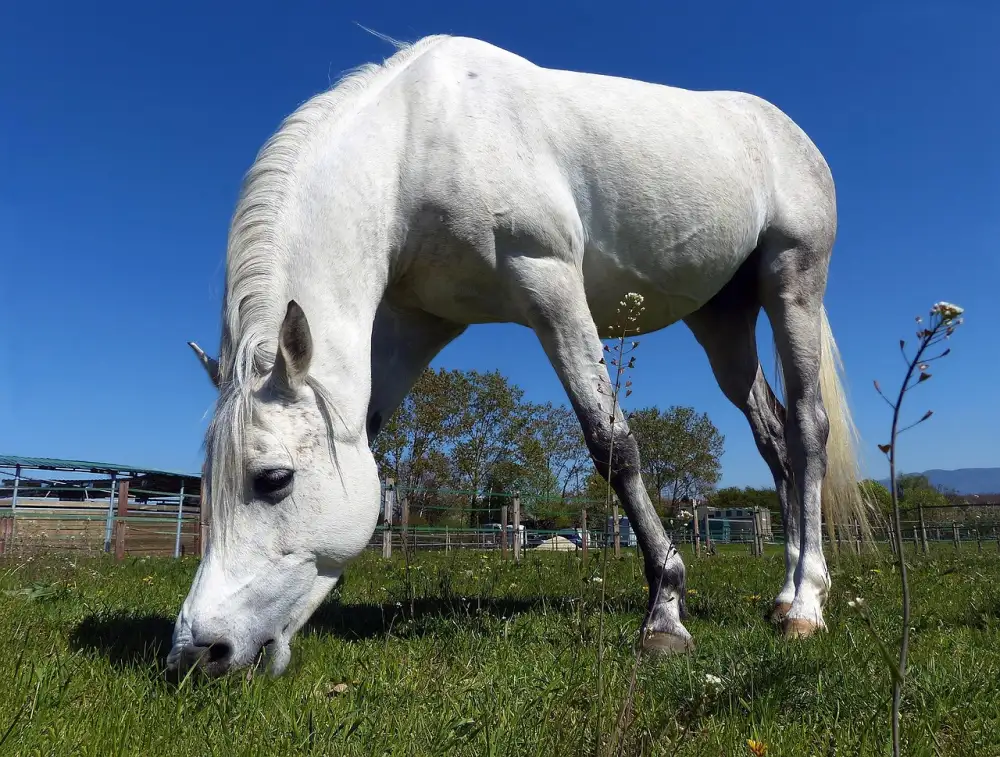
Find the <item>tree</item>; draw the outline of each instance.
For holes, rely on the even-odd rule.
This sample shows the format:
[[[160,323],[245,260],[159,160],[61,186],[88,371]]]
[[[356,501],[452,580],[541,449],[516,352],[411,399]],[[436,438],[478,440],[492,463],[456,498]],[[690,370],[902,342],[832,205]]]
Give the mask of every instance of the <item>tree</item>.
[[[693,408],[673,406],[665,410],[653,407],[639,409],[629,416],[629,425],[638,442],[642,464],[642,476],[657,509],[661,515],[672,512],[681,500],[704,494],[718,482],[721,471],[720,459],[724,448],[724,438],[705,413],[698,414]]]
[[[525,464],[530,470],[529,478],[535,483],[534,492],[540,499],[547,500],[564,497],[579,473],[591,464],[582,431],[576,416],[569,408],[546,403],[542,405],[533,405],[526,409],[530,417],[527,434],[522,444],[522,454]]]
[[[780,501],[775,488],[737,487],[728,487],[714,492],[709,499],[709,504],[716,508],[726,509],[747,508],[763,508],[769,510],[775,518],[781,519]]]
[[[433,490],[447,487],[452,483],[449,459],[443,454],[462,431],[461,422],[468,403],[469,381],[463,372],[427,369],[419,376],[412,389],[372,443],[372,448],[382,479],[393,477],[401,496],[408,498],[412,516],[432,521],[436,519],[428,508],[441,507],[440,498]]]
[[[859,487],[863,499],[872,504],[880,515],[885,518],[890,518],[892,514],[892,502],[890,490],[879,482],[871,479],[859,482]]]
[[[457,424],[460,432],[452,449],[452,457],[457,480],[461,487],[471,491],[470,504],[474,511],[478,493],[492,475],[501,473],[500,464],[523,463],[522,447],[520,443],[532,420],[530,409],[522,404],[523,391],[497,371],[482,373],[472,371],[467,373],[468,393],[464,398],[466,402]],[[477,525],[482,519],[473,515],[469,521]],[[512,476],[508,468],[505,477],[509,480]]]
[[[948,503],[947,499],[944,494],[934,487],[926,476],[921,474],[903,474],[897,478],[897,491],[902,509],[918,512],[923,511],[922,515],[925,521],[950,521],[952,517],[951,509],[945,507]]]

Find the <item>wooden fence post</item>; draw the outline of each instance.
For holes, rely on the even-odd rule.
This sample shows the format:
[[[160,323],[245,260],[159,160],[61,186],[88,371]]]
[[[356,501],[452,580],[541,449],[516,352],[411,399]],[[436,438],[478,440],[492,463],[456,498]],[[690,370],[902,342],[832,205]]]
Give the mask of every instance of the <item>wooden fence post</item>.
[[[394,479],[388,478],[385,486],[383,502],[383,547],[382,554],[383,558],[387,559],[391,558],[392,552],[392,521],[394,506]]]
[[[589,540],[589,536],[587,520],[587,511],[585,506],[582,510],[581,520],[582,530],[581,545],[582,543],[582,557],[583,565],[586,566],[588,558]]]
[[[921,549],[925,555],[929,553],[928,541],[927,537],[926,522],[924,516],[923,506],[921,503],[918,507],[918,516],[921,539]]]
[[[508,506],[505,504],[501,506],[501,554],[502,560],[506,561],[508,556]]]
[[[953,543],[955,550],[959,549],[959,544],[960,540],[959,535],[959,528],[957,522],[953,522]]]
[[[412,546],[409,541],[409,530],[408,526],[409,516],[408,498],[405,494],[401,499],[401,520],[402,546],[404,550],[404,554]]]
[[[450,552],[451,547],[450,538],[450,530],[449,526],[445,526],[445,549],[446,553]]]
[[[755,527],[756,525],[756,536],[758,556],[763,558],[764,552],[765,537],[764,530],[764,512],[763,509],[756,511]]]
[[[114,523],[115,537],[115,559],[119,561],[123,560],[125,555],[125,545],[127,524],[125,520],[127,515],[128,505],[129,481],[125,480],[119,483],[118,488],[118,495],[117,518]]]
[[[982,553],[982,545],[980,529],[978,524],[975,529],[976,538],[977,546],[977,552]]]
[[[695,556],[700,558],[701,552],[701,544],[700,531],[698,507],[694,505],[693,534]]]
[[[521,555],[520,520],[521,520],[520,505],[520,496],[519,492],[515,492],[513,499],[513,535],[514,541],[513,554],[515,563],[519,563]]]
[[[620,557],[621,544],[620,539],[620,525],[618,504],[613,505],[613,540],[614,556],[616,559]]]
[[[210,535],[211,515],[211,506],[205,496],[204,466],[200,483],[199,508],[198,547],[199,557],[204,558],[206,554]]]

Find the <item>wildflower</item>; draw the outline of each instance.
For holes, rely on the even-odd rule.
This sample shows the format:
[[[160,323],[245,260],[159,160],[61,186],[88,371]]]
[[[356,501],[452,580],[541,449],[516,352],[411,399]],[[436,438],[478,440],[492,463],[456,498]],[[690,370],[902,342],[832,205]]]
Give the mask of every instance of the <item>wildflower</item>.
[[[148,585],[153,583],[153,577],[154,576],[151,575],[147,576],[142,579],[144,583]]]
[[[945,322],[949,322],[954,320],[964,312],[964,309],[956,305],[946,302],[939,302],[933,306],[930,312],[933,315],[938,315]]]
[[[747,602],[752,602],[759,601],[761,597],[757,594],[755,594],[747,597]]]
[[[724,687],[722,678],[718,676],[708,673],[706,673],[703,680],[703,683],[705,695],[711,697],[721,693]]]
[[[594,583],[603,583],[603,579],[599,576],[595,576],[590,580]]]
[[[698,594],[697,590],[695,589],[688,589],[687,591],[687,595],[690,596],[694,596]]]
[[[854,599],[848,601],[848,606],[852,608],[859,608],[864,606],[865,600],[861,597],[857,597]]]
[[[636,308],[641,308],[645,298],[642,295],[635,293],[628,293],[620,303],[621,307]]]
[[[751,754],[755,757],[764,757],[767,753],[768,748],[766,743],[762,741],[753,739],[748,739],[747,744]]]

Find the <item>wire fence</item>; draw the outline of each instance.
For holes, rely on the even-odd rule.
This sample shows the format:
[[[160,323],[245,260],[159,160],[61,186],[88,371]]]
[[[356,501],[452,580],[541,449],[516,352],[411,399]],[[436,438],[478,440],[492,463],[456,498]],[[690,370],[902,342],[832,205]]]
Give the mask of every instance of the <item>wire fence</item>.
[[[383,487],[379,522],[367,546],[389,558],[398,550],[424,551],[462,549],[500,551],[516,560],[527,550],[583,551],[608,547],[618,552],[638,546],[635,531],[618,505],[580,497],[550,498],[522,495],[518,492],[482,492],[452,489],[397,488],[389,480]],[[80,486],[64,486],[62,482],[33,479],[30,487],[0,498],[0,554],[49,553],[113,553],[119,560],[127,555],[183,557],[202,554],[209,535],[210,513],[202,512],[200,492],[174,492],[130,487],[129,480],[88,487],[80,500]],[[786,537],[779,516],[761,508],[716,508],[686,504],[661,519],[670,540],[677,545],[687,545],[696,554],[713,551],[719,545],[744,545],[751,554],[762,555],[768,545],[783,545]],[[1000,504],[959,504],[904,511],[903,536],[906,543],[926,552],[933,545],[950,544],[956,549],[1000,550]],[[890,527],[881,524],[867,537],[856,528],[838,528],[831,538],[824,528],[823,538],[829,550],[859,552],[870,547],[895,551],[894,536]]]

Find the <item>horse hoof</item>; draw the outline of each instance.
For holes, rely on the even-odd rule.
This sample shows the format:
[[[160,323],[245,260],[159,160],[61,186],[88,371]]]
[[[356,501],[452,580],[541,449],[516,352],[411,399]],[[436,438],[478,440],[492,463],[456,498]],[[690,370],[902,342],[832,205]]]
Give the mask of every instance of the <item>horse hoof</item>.
[[[810,620],[799,618],[790,618],[786,617],[783,621],[782,626],[782,630],[783,636],[787,639],[807,638],[824,629],[823,626]]]
[[[643,640],[642,647],[645,652],[661,655],[668,655],[694,651],[694,643],[690,636],[682,636],[670,633],[660,632],[652,632],[647,634]]]
[[[771,613],[771,622],[777,624],[782,624],[791,609],[791,603],[785,602],[776,602]]]

